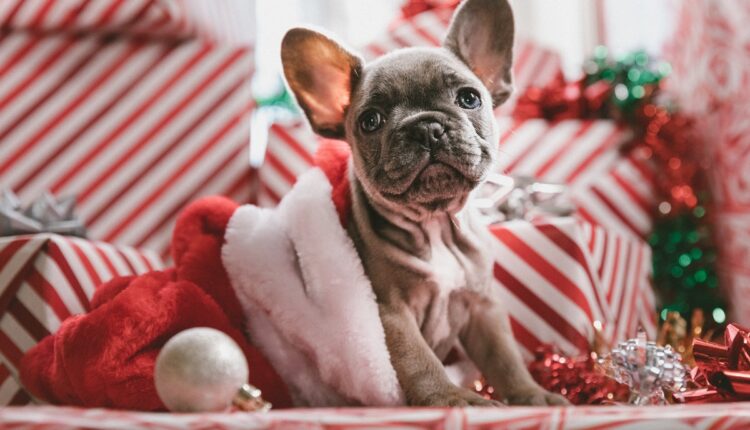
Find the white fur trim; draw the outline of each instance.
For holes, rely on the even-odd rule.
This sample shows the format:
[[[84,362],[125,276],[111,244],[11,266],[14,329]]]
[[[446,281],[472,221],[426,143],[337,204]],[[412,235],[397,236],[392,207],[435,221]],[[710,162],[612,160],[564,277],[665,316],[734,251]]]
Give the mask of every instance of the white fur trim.
[[[297,183],[276,209],[262,209],[249,205],[241,206],[229,221],[222,253],[223,262],[248,319],[248,329],[251,341],[264,352],[290,387],[296,404],[311,406],[337,406],[344,405],[391,406],[404,404],[403,394],[390,360],[374,294],[352,241],[341,225],[331,198],[331,185],[321,170],[314,169],[299,178]]]

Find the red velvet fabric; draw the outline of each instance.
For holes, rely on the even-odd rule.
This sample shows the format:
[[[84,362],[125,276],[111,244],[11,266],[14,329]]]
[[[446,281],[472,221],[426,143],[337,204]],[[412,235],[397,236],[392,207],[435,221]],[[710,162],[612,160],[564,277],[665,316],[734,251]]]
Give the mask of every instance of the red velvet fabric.
[[[175,268],[134,277],[117,278],[99,287],[92,301],[92,312],[67,319],[55,334],[44,339],[23,357],[20,367],[21,381],[34,396],[54,404],[141,410],[163,410],[164,406],[157,395],[153,379],[153,370],[158,352],[167,340],[180,331],[194,327],[212,327],[227,333],[242,347],[250,366],[250,382],[262,390],[265,398],[277,407],[291,407],[291,399],[283,382],[263,355],[249,343],[243,333],[244,319],[240,305],[232,289],[222,264],[220,252],[228,220],[237,207],[236,203],[220,197],[210,197],[196,201],[183,212],[178,221],[173,235],[173,256],[176,263]]]

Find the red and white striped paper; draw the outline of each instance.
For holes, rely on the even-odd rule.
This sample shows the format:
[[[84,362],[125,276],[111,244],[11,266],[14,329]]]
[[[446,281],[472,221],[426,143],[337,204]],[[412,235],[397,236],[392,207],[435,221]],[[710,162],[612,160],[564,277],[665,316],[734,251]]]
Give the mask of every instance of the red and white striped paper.
[[[17,366],[24,353],[43,338],[57,330],[62,322],[70,316],[87,312],[90,308],[89,301],[98,285],[116,276],[139,274],[163,268],[158,254],[127,247],[116,247],[110,244],[48,234],[35,235],[0,238],[0,405],[29,403],[30,398],[17,382]]]
[[[126,1],[116,0],[4,0],[0,5],[0,21],[6,27],[41,32],[65,31],[82,32],[96,31],[117,32],[127,32],[131,34],[157,34],[175,36],[190,36],[195,30],[184,9],[172,0],[130,0]]]
[[[253,71],[251,47],[222,45],[197,39],[182,40],[136,37],[126,33],[117,35],[27,32],[18,30],[0,34],[0,154],[0,185],[14,190],[26,202],[47,190],[57,195],[78,195],[78,213],[86,224],[92,238],[113,243],[149,247],[166,256],[175,215],[185,204],[201,195],[222,194],[243,202],[251,198],[251,170],[248,163],[249,119],[253,104],[249,82]],[[34,12],[33,22],[43,21],[64,6],[80,3],[80,8],[62,9],[77,19],[114,8],[118,20],[132,21],[136,3],[157,16],[147,5],[160,5],[159,12],[171,1],[68,1],[59,2],[39,1],[20,2],[12,19],[21,23]]]
[[[72,32],[121,33],[176,38],[198,37],[230,43],[246,43],[254,41],[254,3],[245,0],[161,0],[3,0],[0,4],[0,22],[5,29],[39,32]]]
[[[653,209],[656,202],[653,173],[647,165],[636,158],[634,154],[623,155],[620,149],[631,137],[631,131],[607,120],[566,120],[551,122],[541,119],[519,121],[509,118],[497,118],[501,131],[499,165],[500,171],[507,174],[531,176],[541,181],[567,184],[579,214],[589,221],[606,228],[643,237],[651,231]]]
[[[492,251],[495,259],[494,276],[510,315],[512,328],[525,356],[530,359],[537,348],[545,344],[552,344],[570,356],[588,352],[594,337],[594,326],[597,321],[601,324],[603,338],[608,344],[634,337],[639,326],[644,328],[652,339],[656,331],[654,300],[649,280],[650,272],[650,248],[639,240],[609,231],[571,217],[530,222],[518,220],[497,224],[489,227],[496,239]]]
[[[314,165],[314,155],[319,139],[312,131],[307,123],[298,118],[282,123],[276,123],[271,126],[268,136],[268,143],[263,164],[258,170],[258,178],[260,185],[258,191],[257,202],[259,206],[274,207],[288,191],[292,188],[298,177]]]
[[[39,430],[48,430],[64,428],[97,428],[138,430],[143,429],[215,429],[219,430],[276,429],[342,430],[349,429],[430,429],[465,430],[508,429],[572,429],[609,430],[628,429],[651,430],[677,429],[712,430],[738,430],[750,427],[750,403],[727,403],[718,407],[714,404],[697,404],[673,406],[587,406],[565,407],[459,408],[412,408],[386,409],[382,408],[277,410],[266,413],[218,413],[184,414],[147,413],[94,409],[82,409],[63,407],[12,407],[0,409],[0,419],[7,429],[33,428]]]

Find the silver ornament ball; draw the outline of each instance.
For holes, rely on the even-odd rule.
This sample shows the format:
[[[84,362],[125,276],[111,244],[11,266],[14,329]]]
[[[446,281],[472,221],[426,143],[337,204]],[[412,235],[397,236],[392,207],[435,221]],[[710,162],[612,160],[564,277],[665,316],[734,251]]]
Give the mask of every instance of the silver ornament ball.
[[[169,410],[175,412],[202,412],[221,411],[227,409],[231,404],[238,391],[248,381],[248,365],[244,353],[234,340],[223,332],[209,328],[193,328],[181,332],[171,338],[164,346],[157,358],[155,368],[155,384],[158,395]]]

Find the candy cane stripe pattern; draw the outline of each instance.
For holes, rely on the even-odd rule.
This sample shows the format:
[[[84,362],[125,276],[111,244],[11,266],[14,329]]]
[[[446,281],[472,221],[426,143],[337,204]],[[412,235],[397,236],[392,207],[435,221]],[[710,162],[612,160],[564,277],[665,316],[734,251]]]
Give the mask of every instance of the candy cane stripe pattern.
[[[0,111],[0,185],[12,189],[26,202],[47,190],[59,196],[78,195],[78,212],[93,238],[113,243],[152,248],[167,257],[169,238],[174,218],[182,206],[201,195],[222,194],[242,202],[251,200],[253,177],[248,161],[249,117],[254,106],[249,83],[253,72],[252,47],[220,43],[202,37],[184,4],[170,0],[103,1],[63,0],[59,1],[7,1],[0,4],[0,23],[10,30],[3,34],[0,46]]]
[[[597,322],[602,326],[601,338],[610,344],[634,336],[640,326],[651,336],[655,336],[656,324],[653,308],[654,297],[649,281],[650,271],[650,248],[638,239],[601,228],[584,221],[569,217],[536,220],[532,222],[517,220],[494,225],[489,228],[497,240],[493,245],[495,283],[509,311],[513,331],[526,357],[531,358],[536,349],[545,344],[553,344],[564,354],[575,355],[588,351],[594,338],[594,328]]]
[[[676,407],[650,406],[634,408],[630,406],[602,406],[567,408],[533,407],[444,409],[424,409],[416,408],[388,409],[380,408],[279,410],[263,414],[234,413],[188,414],[143,413],[94,409],[82,409],[58,407],[11,407],[0,409],[0,420],[9,428],[33,428],[41,430],[64,428],[101,428],[104,422],[107,429],[200,429],[207,428],[223,430],[272,428],[281,430],[292,429],[338,430],[345,429],[430,429],[475,430],[495,428],[523,429],[538,428],[546,429],[569,428],[593,430],[604,429],[611,430],[628,429],[658,430],[671,428],[705,430],[711,429],[722,430],[746,428],[750,423],[750,406],[746,403],[727,403],[718,408],[709,404]]]

